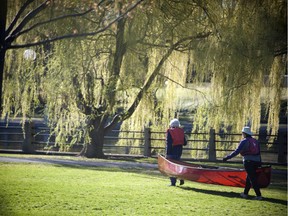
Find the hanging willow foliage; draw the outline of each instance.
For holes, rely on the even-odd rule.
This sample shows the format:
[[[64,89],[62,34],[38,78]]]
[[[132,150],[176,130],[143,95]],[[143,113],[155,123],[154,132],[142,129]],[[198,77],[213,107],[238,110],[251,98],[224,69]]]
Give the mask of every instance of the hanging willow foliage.
[[[165,132],[171,119],[175,117],[180,118],[179,111],[185,107],[195,114],[192,122],[194,131],[206,132],[210,129],[239,132],[244,125],[251,125],[255,134],[259,129],[261,114],[261,104],[266,102],[269,129],[275,134],[278,128],[280,104],[283,97],[281,84],[285,69],[286,57],[274,57],[275,49],[282,46],[286,25],[286,8],[283,10],[284,1],[235,1],[231,4],[227,1],[182,1],[167,0],[152,2],[134,13],[127,22],[122,45],[126,49],[120,50],[124,57],[119,59],[121,72],[113,77],[111,70],[116,48],[115,25],[99,36],[86,38],[87,40],[65,40],[54,44],[49,53],[43,48],[39,48],[36,61],[24,61],[22,52],[7,52],[3,114],[13,111],[15,116],[31,117],[36,106],[45,104],[45,113],[56,136],[56,142],[61,146],[66,143],[74,143],[81,140],[88,144],[90,139],[88,135],[92,128],[87,123],[96,116],[105,119],[130,107],[145,81],[158,65],[160,60],[172,44],[191,35],[190,39],[178,45],[163,66],[150,89],[145,94],[131,118],[123,122],[121,130],[143,130],[143,126],[149,126],[154,130]],[[70,26],[75,20],[55,24],[55,30],[60,24],[61,30],[75,31]],[[84,18],[78,27],[81,31],[86,28]],[[108,104],[114,106],[101,111],[100,107]],[[204,148],[205,142],[192,147]],[[188,78],[192,83],[185,85]],[[87,28],[94,28],[91,22]],[[268,76],[269,82],[263,82]],[[156,145],[163,146],[163,142]],[[90,112],[84,109],[91,108]],[[263,99],[263,94],[268,96]],[[195,156],[201,156],[197,152]],[[131,146],[136,144],[131,142]]]
[[[11,51],[7,53],[7,62],[18,62],[7,65],[7,70],[5,75],[4,92],[4,99],[3,103],[5,104],[3,111],[6,117],[16,117],[19,115],[23,116],[23,123],[27,118],[31,118],[34,114],[35,109],[40,105],[39,99],[40,87],[39,82],[43,68],[35,61],[31,59],[25,59],[23,56],[24,49],[23,52],[17,52]]]
[[[270,81],[267,88],[269,92],[267,95],[268,99],[268,104],[267,104],[269,112],[268,125],[268,130],[272,130],[271,134],[277,134],[277,133],[279,126],[279,118],[281,99],[282,98],[287,96],[285,92],[286,91],[281,90],[283,89],[283,80],[278,78],[283,76],[285,72],[286,65],[285,60],[286,62],[286,56],[283,57],[279,56],[275,58],[274,59],[270,72],[269,77],[269,81]]]
[[[90,143],[89,131],[98,125],[88,125],[89,121],[94,118],[93,108],[101,105],[104,87],[103,83],[108,76],[109,60],[109,53],[100,55],[96,53],[102,50],[96,40],[92,40],[88,43],[84,41],[80,40],[72,43],[68,41],[63,41],[56,46],[53,52],[54,57],[50,58],[47,65],[49,72],[43,81],[44,90],[46,99],[46,112],[53,127],[56,138],[56,142],[61,146],[66,146],[63,144],[74,144],[79,142]],[[91,111],[86,111],[88,106]],[[102,113],[97,114],[102,116]]]
[[[261,109],[261,103],[265,102],[261,96],[261,89],[265,87],[264,82],[264,76],[270,71],[271,75],[277,73],[277,80],[271,81],[279,84],[277,85],[270,85],[271,92],[275,92],[273,96],[277,97],[277,100],[273,100],[273,104],[269,105],[269,117],[270,127],[273,127],[273,134],[277,133],[279,114],[281,89],[279,83],[281,83],[284,76],[285,64],[280,65],[275,63],[274,54],[274,49],[268,41],[271,37],[271,33],[275,20],[267,18],[267,13],[272,13],[268,15],[275,16],[272,5],[270,7],[266,1],[263,5],[258,5],[244,1],[233,8],[229,8],[229,14],[224,14],[225,22],[221,22],[216,27],[220,33],[220,38],[209,38],[208,43],[199,45],[204,51],[201,53],[195,51],[197,66],[196,70],[198,70],[202,73],[213,73],[211,84],[211,93],[213,97],[213,105],[208,104],[197,110],[196,118],[197,129],[202,128],[206,129],[212,127],[217,130],[231,126],[234,132],[239,132],[244,125],[251,125],[253,131],[256,132],[260,129]],[[213,16],[223,20],[223,14],[217,14],[217,11],[213,10]],[[203,115],[207,121],[203,125]],[[267,24],[269,31],[267,31]],[[272,64],[272,69],[270,70]]]
[[[171,119],[177,117],[177,111],[181,109],[177,92],[179,85],[185,86],[186,78],[186,73],[183,73],[182,69],[187,67],[187,54],[173,53],[163,66],[157,80],[156,79],[150,91],[148,91],[132,116],[128,120],[123,122],[120,130],[127,131],[131,130],[131,125],[133,125],[133,130],[139,131],[143,131],[145,127],[149,127],[155,131],[161,131],[165,132]],[[149,64],[148,73],[156,67],[163,51],[155,49],[149,54]],[[128,143],[128,145],[135,146],[144,143],[141,141],[136,142],[132,141]],[[163,147],[164,143],[162,142],[158,142],[153,145],[155,147]],[[164,138],[164,134],[158,134],[153,138]],[[118,144],[121,145],[127,145],[127,142],[120,140]],[[121,133],[122,138],[130,134],[128,133]],[[134,150],[135,151],[139,154],[141,150]]]
[[[191,30],[196,31],[202,30],[205,25],[210,27],[214,34],[205,40],[199,40],[191,41],[187,47],[188,53],[183,54],[176,51],[163,68],[164,74],[176,82],[167,81],[167,85],[162,87],[158,92],[163,92],[157,102],[157,108],[152,109],[147,113],[147,107],[153,103],[143,102],[131,118],[123,123],[123,128],[128,129],[130,125],[134,125],[136,129],[140,129],[145,125],[149,125],[156,130],[164,131],[170,119],[176,117],[174,113],[183,108],[176,105],[183,99],[183,95],[177,95],[175,89],[180,88],[183,81],[178,80],[187,76],[192,80],[194,88],[201,91],[191,91],[189,95],[196,112],[194,117],[193,128],[195,132],[207,132],[211,127],[218,131],[222,130],[237,133],[246,125],[250,125],[255,134],[260,129],[262,103],[266,103],[269,111],[268,125],[272,130],[272,134],[276,134],[278,129],[280,104],[283,97],[281,84],[285,69],[285,58],[274,57],[275,45],[283,33],[281,22],[285,25],[285,13],[276,15],[276,11],[283,11],[282,7],[286,5],[281,1],[277,1],[271,4],[267,1],[260,2],[236,1],[232,4],[215,2],[199,5],[198,10],[193,9],[193,22],[198,21],[198,25],[191,26],[188,18],[186,22],[186,33],[182,25],[181,30],[185,34]],[[157,56],[149,55],[149,65],[157,62]],[[166,13],[163,19],[168,26],[172,21]],[[263,95],[263,91],[266,87],[269,92],[267,100]],[[210,77],[212,81],[204,86],[202,81]],[[200,143],[192,147],[204,148],[204,144]],[[267,88],[265,80],[269,74],[269,87]],[[176,27],[170,31],[169,39],[173,32],[178,32]],[[154,118],[150,119],[156,111],[161,110]],[[189,77],[192,70],[196,72],[193,77]]]

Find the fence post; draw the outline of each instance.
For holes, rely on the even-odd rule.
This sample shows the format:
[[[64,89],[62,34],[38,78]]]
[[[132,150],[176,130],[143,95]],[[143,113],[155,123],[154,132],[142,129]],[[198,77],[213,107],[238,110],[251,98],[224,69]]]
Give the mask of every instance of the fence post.
[[[285,145],[284,147],[285,139],[284,134],[279,134],[278,145],[278,163],[285,163],[287,162],[287,158],[285,154],[285,149],[286,151]]]
[[[150,128],[146,128],[145,126],[144,131],[144,156],[149,157],[151,157],[151,147],[150,136],[151,132],[150,134]]]
[[[216,152],[215,137],[215,130],[211,128],[209,134],[209,153],[208,157],[209,161],[216,161]]]
[[[34,150],[32,144],[32,140],[33,136],[32,131],[32,127],[33,123],[28,121],[25,121],[24,126],[24,130],[23,134],[24,138],[22,145],[22,152],[26,153],[30,153],[34,152]]]

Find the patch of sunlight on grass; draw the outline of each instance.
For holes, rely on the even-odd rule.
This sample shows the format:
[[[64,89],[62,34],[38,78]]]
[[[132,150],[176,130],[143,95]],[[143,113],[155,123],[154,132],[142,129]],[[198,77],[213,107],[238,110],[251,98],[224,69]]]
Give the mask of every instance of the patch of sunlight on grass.
[[[45,164],[0,163],[0,215],[87,215],[168,215],[212,215],[239,215],[240,211],[244,215],[286,215],[287,211],[287,197],[286,190],[269,188],[261,190],[265,199],[262,201],[256,201],[249,199],[240,199],[239,194],[244,189],[196,183],[185,181],[184,185],[180,187],[167,187],[169,180],[168,178],[160,175],[150,175],[148,171],[144,173],[140,170],[125,170],[114,168],[76,167],[60,166],[56,166]],[[255,192],[251,190],[251,199]]]

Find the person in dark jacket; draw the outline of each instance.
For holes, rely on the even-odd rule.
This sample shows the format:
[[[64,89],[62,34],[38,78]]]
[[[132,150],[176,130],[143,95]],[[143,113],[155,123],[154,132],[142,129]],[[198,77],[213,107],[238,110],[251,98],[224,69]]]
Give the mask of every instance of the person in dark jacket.
[[[186,140],[183,128],[180,128],[180,123],[178,119],[174,119],[170,121],[169,128],[166,133],[166,157],[167,159],[180,160],[182,153],[183,145],[187,145],[187,140]],[[176,184],[177,179],[174,177],[170,177],[171,184],[169,185],[171,186],[175,186]],[[180,185],[182,185],[184,184],[184,180],[180,180]]]
[[[244,192],[240,194],[241,197],[246,199],[248,196],[249,191],[252,185],[256,195],[255,200],[262,200],[260,189],[257,183],[257,179],[256,170],[261,164],[260,146],[257,140],[253,138],[252,137],[252,133],[250,127],[244,127],[242,130],[242,138],[243,138],[240,142],[236,150],[234,151],[230,154],[223,158],[223,161],[226,161],[236,156],[240,153],[243,157],[243,161],[244,167],[247,173],[246,183],[245,187]]]

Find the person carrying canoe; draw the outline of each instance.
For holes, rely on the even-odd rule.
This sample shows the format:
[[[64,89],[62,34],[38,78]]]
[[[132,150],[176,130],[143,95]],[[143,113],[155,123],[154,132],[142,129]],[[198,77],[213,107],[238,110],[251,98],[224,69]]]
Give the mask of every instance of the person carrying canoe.
[[[178,119],[174,119],[170,121],[169,128],[166,133],[166,157],[167,159],[180,160],[182,153],[183,146],[187,145],[187,140],[186,140],[183,128],[180,128],[180,123]],[[169,185],[172,186],[176,186],[176,181],[178,180],[174,177],[170,177],[171,184]],[[182,185],[184,184],[184,180],[180,180],[180,185]]]
[[[242,138],[243,138],[240,142],[236,150],[234,151],[230,154],[223,158],[223,161],[226,161],[236,156],[240,153],[243,157],[243,161],[244,167],[247,173],[246,182],[245,188],[243,193],[239,194],[243,198],[248,198],[248,194],[251,187],[252,185],[256,195],[255,200],[262,200],[260,189],[257,182],[257,178],[256,171],[259,166],[261,166],[260,146],[257,140],[253,138],[252,137],[252,133],[250,127],[243,127],[242,132]]]

